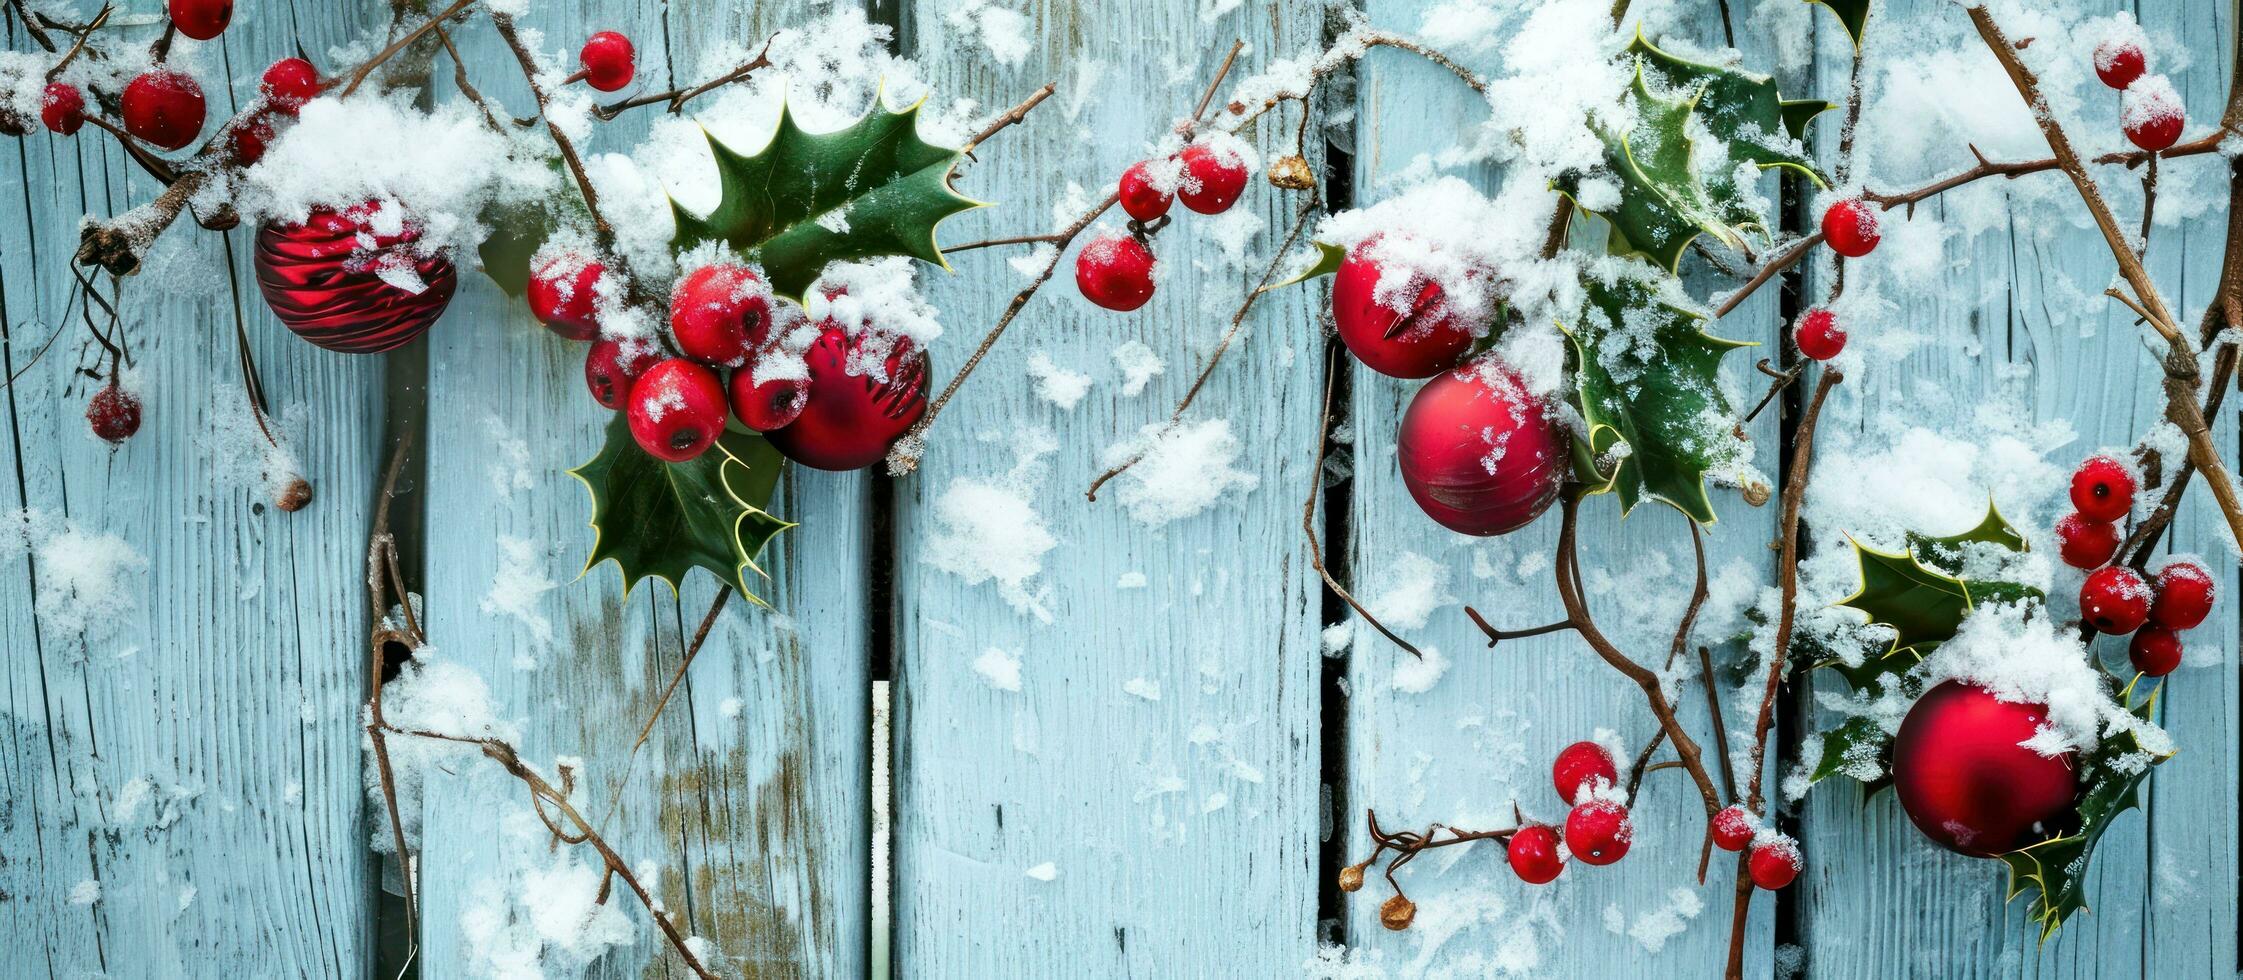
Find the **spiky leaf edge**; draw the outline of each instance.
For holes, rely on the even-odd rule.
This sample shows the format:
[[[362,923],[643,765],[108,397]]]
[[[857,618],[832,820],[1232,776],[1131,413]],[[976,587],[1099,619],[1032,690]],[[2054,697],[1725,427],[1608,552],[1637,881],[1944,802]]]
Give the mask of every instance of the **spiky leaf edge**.
[[[771,608],[768,602],[747,587],[743,572],[750,571],[765,579],[770,577],[754,559],[782,532],[800,525],[777,517],[744,499],[729,477],[734,467],[744,474],[753,475],[753,468],[736,454],[726,443],[738,435],[727,430],[710,448],[726,457],[719,464],[719,483],[742,511],[733,521],[732,544],[739,561],[733,568],[728,582],[746,599],[757,606]],[[635,574],[616,554],[602,551],[606,532],[600,523],[603,506],[598,489],[582,471],[592,466],[605,453],[604,449],[585,463],[566,471],[567,475],[578,480],[592,497],[593,513],[587,523],[595,532],[594,545],[578,578],[588,575],[602,562],[614,562],[624,580],[624,598],[628,600],[637,583],[651,577],[670,586],[674,595],[678,594],[679,582],[662,573]],[[741,527],[752,518],[759,518],[752,539],[741,537]],[[619,412],[612,425],[622,424]],[[655,461],[657,465],[687,465]]]

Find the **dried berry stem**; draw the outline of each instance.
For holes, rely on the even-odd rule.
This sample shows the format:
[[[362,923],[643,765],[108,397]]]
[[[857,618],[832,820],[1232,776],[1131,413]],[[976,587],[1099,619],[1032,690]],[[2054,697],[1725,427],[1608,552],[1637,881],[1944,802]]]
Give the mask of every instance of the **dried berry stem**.
[[[1007,127],[1021,123],[1033,109],[1056,92],[1056,83],[1047,83],[1028,97],[992,121],[963,145],[958,152],[970,158],[978,146]]]
[[[773,65],[768,56],[771,44],[777,38],[774,34],[767,38],[762,49],[756,57],[721,75],[692,87],[637,96],[604,106],[596,106],[593,110],[594,115],[603,120],[609,120],[630,109],[649,105],[664,104],[668,113],[679,113],[687,102],[701,95],[730,84],[746,81],[755,71]]]
[[[1338,350],[1328,351],[1321,415],[1319,419],[1317,447],[1311,467],[1311,488],[1303,507],[1302,528],[1307,541],[1311,565],[1328,589],[1340,598],[1362,619],[1387,639],[1417,659],[1424,659],[1421,651],[1388,628],[1363,606],[1327,569],[1316,529],[1319,502],[1324,476],[1324,464],[1329,447],[1334,381],[1339,367]]]
[[[477,0],[456,0],[448,8],[424,21],[413,29],[397,37],[386,46],[349,73],[349,80],[339,93],[339,97],[346,98],[353,94],[375,70],[430,31],[460,13]]]

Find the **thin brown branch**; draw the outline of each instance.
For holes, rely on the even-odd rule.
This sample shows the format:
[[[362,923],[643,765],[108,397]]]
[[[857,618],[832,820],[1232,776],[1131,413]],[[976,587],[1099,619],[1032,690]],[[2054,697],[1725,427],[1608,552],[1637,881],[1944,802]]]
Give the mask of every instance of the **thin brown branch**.
[[[614,253],[614,228],[601,212],[598,194],[587,173],[573,142],[548,113],[549,94],[538,80],[539,70],[536,57],[522,41],[510,15],[492,12],[491,21],[514,55],[537,105],[539,114],[565,165],[578,186],[593,224],[597,243],[603,253]],[[472,0],[458,0],[464,4]]]
[[[1417,659],[1424,659],[1421,651],[1388,628],[1371,613],[1343,586],[1328,571],[1316,530],[1317,507],[1322,487],[1332,419],[1333,380],[1339,367],[1337,354],[1335,350],[1328,352],[1322,411],[1319,423],[1317,447],[1311,467],[1311,490],[1303,507],[1302,528],[1308,544],[1311,566],[1317,572],[1327,588],[1344,601],[1357,615],[1387,639]]]
[[[397,37],[386,46],[349,73],[349,80],[339,92],[339,97],[346,98],[353,94],[377,68],[444,22],[458,15],[477,0],[455,0],[451,5],[407,32]]]
[[[943,254],[948,254],[994,247],[1025,244],[1058,244],[1063,236],[1057,232],[1052,234],[1028,235],[981,240],[953,246],[948,246],[941,249]]]
[[[970,157],[978,146],[1005,128],[1023,122],[1030,111],[1056,92],[1056,83],[1047,83],[1028,97],[994,120],[977,133],[960,148],[960,153]]]
[[[44,50],[51,53],[58,49],[39,20],[26,9],[25,0],[9,0],[10,8],[16,17],[37,44]]]
[[[390,727],[383,717],[382,690],[387,648],[392,642],[404,642],[416,648],[425,638],[411,625],[403,638],[383,628],[389,605],[383,585],[383,567],[395,565],[395,541],[389,530],[389,514],[399,476],[411,442],[409,434],[400,440],[392,455],[377,501],[368,547],[367,576],[370,623],[370,644],[366,729],[376,762],[377,772],[399,868],[402,898],[406,909],[405,924],[408,959],[415,946],[414,930],[418,915],[414,889],[415,871],[397,799],[395,774],[385,738]],[[411,616],[411,596],[401,593],[396,597]]]
[[[761,50],[757,56],[721,75],[692,87],[641,95],[604,106],[595,106],[592,113],[603,120],[609,120],[629,109],[658,104],[665,104],[667,113],[679,113],[688,101],[721,87],[746,80],[756,71],[772,65],[768,54],[776,33],[767,38]]]
[[[730,583],[722,586],[709,607],[685,650],[678,667],[645,720],[628,753],[612,795],[608,811],[602,816],[602,826],[612,817],[623,796],[621,791],[635,770],[635,761],[674,693],[681,684],[734,591]]]
[[[465,98],[474,103],[490,129],[502,136],[511,136],[511,131],[494,111],[481,93],[472,83],[465,63],[448,32],[439,27],[434,30],[435,35],[454,66],[453,78],[455,86]]]

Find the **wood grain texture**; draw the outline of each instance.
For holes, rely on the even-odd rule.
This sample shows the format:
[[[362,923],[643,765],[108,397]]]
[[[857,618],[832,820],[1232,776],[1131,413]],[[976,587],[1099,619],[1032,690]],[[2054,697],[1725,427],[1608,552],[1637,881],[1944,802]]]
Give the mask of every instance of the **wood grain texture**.
[[[0,363],[24,376],[0,396],[8,468],[0,479],[0,514],[13,523],[18,507],[66,517],[88,534],[116,534],[146,560],[123,578],[133,606],[81,630],[66,626],[68,604],[34,598],[40,567],[10,548],[0,577],[0,930],[11,971],[25,975],[348,975],[370,960],[369,869],[357,795],[362,586],[348,555],[362,548],[381,387],[381,362],[325,353],[296,340],[265,312],[249,273],[247,231],[221,236],[183,222],[158,242],[144,273],[125,281],[122,311],[147,410],[139,435],[115,450],[91,436],[83,415],[99,350],[76,322],[67,267],[83,214],[113,215],[153,196],[158,188],[91,127],[73,139],[37,133],[0,146],[0,293],[7,349]],[[297,434],[293,448],[323,495],[305,510],[288,515],[211,440],[212,420],[243,413],[233,334],[242,316],[274,406],[308,410],[318,423]],[[176,52],[204,82],[214,121],[253,97],[257,71],[294,48],[289,18],[265,16],[203,46],[183,41]],[[364,9],[302,23],[304,43],[318,50],[370,27]],[[98,882],[100,901],[81,905],[70,898],[83,882]],[[67,331],[34,365],[35,353],[58,325]]]
[[[1374,610],[1416,555],[1440,567],[1450,599],[1404,636],[1450,665],[1435,686],[1420,694],[1397,689],[1396,672],[1413,668],[1408,654],[1359,623],[1348,648],[1348,809],[1342,815],[1350,862],[1372,853],[1363,811],[1375,810],[1388,831],[1443,822],[1474,830],[1511,826],[1514,801],[1529,820],[1561,824],[1568,808],[1551,785],[1550,764],[1562,747],[1608,728],[1633,754],[1658,728],[1638,689],[1569,632],[1506,642],[1492,650],[1460,608],[1472,604],[1500,628],[1525,629],[1565,618],[1550,575],[1559,523],[1556,507],[1533,526],[1500,538],[1476,539],[1447,531],[1426,518],[1407,493],[1395,459],[1395,431],[1420,382],[1392,379],[1354,364],[1351,585]],[[1622,862],[1602,868],[1573,863],[1547,888],[1520,883],[1495,842],[1430,852],[1398,875],[1418,908],[1418,924],[1403,934],[1381,928],[1378,907],[1392,891],[1375,877],[1347,901],[1349,942],[1401,974],[1496,971],[1499,963],[1537,976],[1603,976],[1614,962],[1642,963],[1661,975],[1716,975],[1727,951],[1734,862],[1716,859],[1702,887],[1695,878],[1705,812],[1686,773],[1667,771],[1648,775],[1633,813],[1636,843]],[[1647,501],[1623,522],[1614,496],[1592,497],[1582,505],[1580,551],[1590,605],[1607,633],[1641,664],[1662,667],[1694,573],[1686,518],[1669,506]],[[1395,192],[1394,177],[1422,154],[1437,154],[1486,116],[1485,104],[1446,71],[1400,53],[1378,52],[1358,71],[1356,145],[1357,204],[1369,205]],[[1751,508],[1732,489],[1714,488],[1718,522],[1707,533],[1708,572],[1772,582],[1775,507]],[[1772,344],[1780,335],[1774,288],[1706,328],[1717,336]],[[1766,387],[1752,360],[1774,356],[1773,346],[1737,351],[1723,367],[1733,399],[1749,407]],[[1695,667],[1684,669],[1683,717],[1719,781],[1701,679]],[[1737,650],[1718,650],[1721,683],[1733,745],[1747,745],[1751,720],[1738,711],[1734,683],[1745,679]],[[1368,5],[1374,25],[1412,31],[1436,4],[1395,0]],[[1749,970],[1764,977],[1770,965],[1771,905],[1763,895],[1754,905]],[[1646,943],[1627,932],[1664,910],[1689,908],[1701,907],[1677,935]],[[1774,411],[1749,426],[1762,472],[1778,470]],[[1694,296],[1729,287],[1694,259],[1684,264]],[[1717,48],[1721,42],[1719,22],[1706,16],[1684,37]],[[1475,71],[1502,74],[1500,52],[1466,57]],[[1491,195],[1501,175],[1483,168],[1460,175]]]
[[[863,973],[867,944],[867,691],[869,529],[867,478],[789,469],[773,511],[804,526],[783,535],[766,556],[768,611],[733,599],[633,765],[625,769],[632,742],[673,674],[717,587],[708,574],[688,575],[679,598],[660,581],[645,582],[627,597],[612,563],[575,578],[591,542],[584,487],[562,471],[594,455],[609,417],[583,390],[584,345],[554,337],[480,275],[465,275],[456,308],[432,337],[427,535],[431,632],[443,656],[472,665],[488,679],[504,713],[523,721],[525,757],[549,765],[557,755],[581,756],[586,813],[608,812],[605,834],[628,860],[653,864],[659,893],[687,932],[710,939],[721,953],[711,965],[727,975],[845,976]],[[461,919],[480,904],[477,885],[508,869],[496,816],[526,808],[523,794],[480,773],[430,789],[423,903],[425,976],[463,976],[470,961]],[[711,48],[809,20],[813,4],[542,4],[524,23],[565,53],[593,30],[618,29],[637,40],[642,86],[659,89],[700,80]],[[526,113],[530,97],[495,35],[479,28],[459,37],[481,90]],[[636,943],[600,963],[595,976],[688,975],[649,924]],[[486,611],[481,603],[499,574],[539,574],[556,587],[538,596],[528,619]],[[644,138],[652,109],[606,125],[588,152],[626,149]]]
[[[1810,862],[1799,894],[1799,935],[1813,976],[2226,976],[2236,964],[2236,609],[2224,604],[2186,642],[2218,653],[2218,668],[2186,667],[2169,677],[2158,720],[2183,748],[2146,783],[2142,812],[2119,817],[2093,856],[2088,907],[2044,946],[2024,919],[2025,900],[2002,903],[2006,872],[1998,863],[1952,856],[1923,840],[1887,792],[1864,803],[1859,790],[1836,779],[1811,794],[1801,815]],[[1847,396],[1834,399],[1826,425],[1866,432],[1956,405],[2020,398],[2036,420],[2069,419],[2079,438],[2047,455],[2066,470],[2097,447],[2126,447],[2157,420],[2162,405],[2155,366],[2124,309],[2097,294],[2116,267],[2061,176],[2048,173],[2013,192],[2055,202],[2016,204],[1992,232],[1948,246],[1954,260],[1928,288],[1905,290],[1889,321],[1932,338],[1899,367],[1849,381]],[[2236,22],[2228,3],[2190,2],[2151,7],[2112,3],[2078,4],[2089,13],[2128,9],[2186,50],[2187,67],[2172,76],[2196,124],[2213,119],[2224,99]],[[2148,259],[2169,301],[2193,325],[2216,282],[2225,224],[2222,185],[2208,211],[2156,229]],[[1872,17],[1869,48],[1921,38],[1981,56],[1958,9],[1934,2],[1893,2]],[[2222,595],[2235,595],[2236,564],[2200,484],[2169,539],[2173,551],[2203,553],[2221,580]],[[2140,216],[2140,186],[2120,168],[2103,168],[2096,173],[2124,224]],[[1844,42],[1827,18],[1818,17],[1820,74],[1827,89],[1844,84]],[[2115,118],[2116,98],[2089,80],[2081,113],[2088,119]],[[2194,161],[2168,163],[2168,209],[2177,208],[2182,176],[2211,174]],[[2074,141],[2101,150],[2119,142],[2115,121],[2108,130],[2075,129]],[[1961,222],[1958,205],[1943,200],[1919,211],[1925,222]],[[2122,638],[2099,643],[2105,661],[2125,668]],[[2035,516],[2045,523],[2061,515],[2060,499]],[[2073,575],[2058,577],[2058,590],[2077,588]],[[1973,98],[2016,98],[2003,89]],[[1925,175],[1891,175],[1900,184]],[[1970,162],[1957,150],[1954,170]]]
[[[916,976],[1291,975],[1311,956],[1316,884],[1316,594],[1302,554],[1297,518],[1320,382],[1321,348],[1303,291],[1270,294],[1187,418],[1228,420],[1242,448],[1234,466],[1260,480],[1250,493],[1228,495],[1207,512],[1152,529],[1126,514],[1117,482],[1094,504],[1082,500],[1104,448],[1169,415],[1282,231],[1263,231],[1234,266],[1207,237],[1211,221],[1178,208],[1154,247],[1165,264],[1153,303],[1131,315],[1092,308],[1071,284],[1072,255],[941,419],[921,472],[898,487],[897,970]],[[1063,196],[1096,198],[1197,100],[1233,35],[1250,45],[1240,71],[1317,43],[1321,19],[1299,5],[1252,5],[1204,23],[1189,0],[1125,4],[1028,3],[1032,45],[1021,68],[1001,69],[944,26],[942,2],[916,4],[915,51],[944,97],[974,97],[991,113],[1055,79],[1062,94],[983,150],[959,186],[999,205],[947,222],[941,237],[955,242],[1048,229]],[[1009,481],[1017,445],[1047,431],[1058,449],[1020,482],[1059,540],[1028,590],[1042,593],[1049,624],[1007,606],[991,583],[970,584],[927,563],[939,527],[929,509],[960,480]],[[995,251],[958,255],[959,276],[935,279],[931,294],[947,325],[937,373],[950,372],[1022,282]],[[1089,396],[1070,412],[1036,398],[1023,368],[1037,351],[1095,380]],[[1129,339],[1150,345],[1167,367],[1140,395],[1126,396],[1110,352]],[[1020,691],[993,690],[970,665],[991,647],[1019,656]],[[1280,227],[1298,204],[1255,178],[1238,207]],[[1265,154],[1291,135],[1291,120],[1257,138]],[[1158,701],[1124,692],[1139,677],[1158,687]],[[1057,877],[1044,882],[1024,873],[1048,861]],[[1142,589],[1116,586],[1130,572],[1145,576]]]

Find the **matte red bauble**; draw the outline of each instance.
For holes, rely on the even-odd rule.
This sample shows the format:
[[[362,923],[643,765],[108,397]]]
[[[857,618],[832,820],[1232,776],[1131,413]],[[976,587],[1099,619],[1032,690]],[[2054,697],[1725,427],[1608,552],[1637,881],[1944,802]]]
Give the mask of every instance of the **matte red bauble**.
[[[1455,366],[1465,357],[1475,338],[1471,330],[1454,316],[1439,285],[1433,281],[1412,282],[1405,292],[1408,304],[1406,311],[1382,304],[1376,294],[1383,267],[1367,255],[1376,239],[1352,248],[1337,273],[1332,291],[1332,308],[1337,332],[1351,354],[1371,369],[1396,378],[1426,378]]]
[[[1534,521],[1556,499],[1567,456],[1565,435],[1542,401],[1529,394],[1509,367],[1491,357],[1437,376],[1420,389],[1401,421],[1396,448],[1403,480],[1417,503],[1436,522],[1461,533],[1482,536],[1505,534]]]
[[[1902,808],[1925,835],[1945,848],[1970,856],[1991,857],[2034,843],[2056,830],[2070,817],[2077,788],[2073,754],[2050,758],[2022,745],[2047,721],[2043,705],[2001,701],[1983,688],[1951,680],[1926,692],[1911,709],[1896,736],[1893,751],[1894,784]]]
[[[362,205],[344,212],[318,208],[301,224],[266,223],[259,231],[253,264],[260,288],[274,314],[295,333],[321,348],[346,353],[376,353],[396,348],[422,335],[442,315],[457,286],[455,267],[441,255],[422,255],[411,248],[421,232],[409,222],[397,234],[378,235],[367,222],[372,209]],[[417,294],[383,279],[386,270],[396,279],[409,272],[423,287]],[[360,235],[369,236],[373,247],[363,247]]]
[[[828,326],[806,355],[810,380],[807,399],[794,421],[765,435],[789,459],[820,470],[842,471],[863,468],[883,458],[891,444],[916,424],[926,411],[925,387],[931,375],[931,359],[907,339],[896,338],[883,363],[886,382],[862,370],[868,334],[850,338],[840,327]]]

